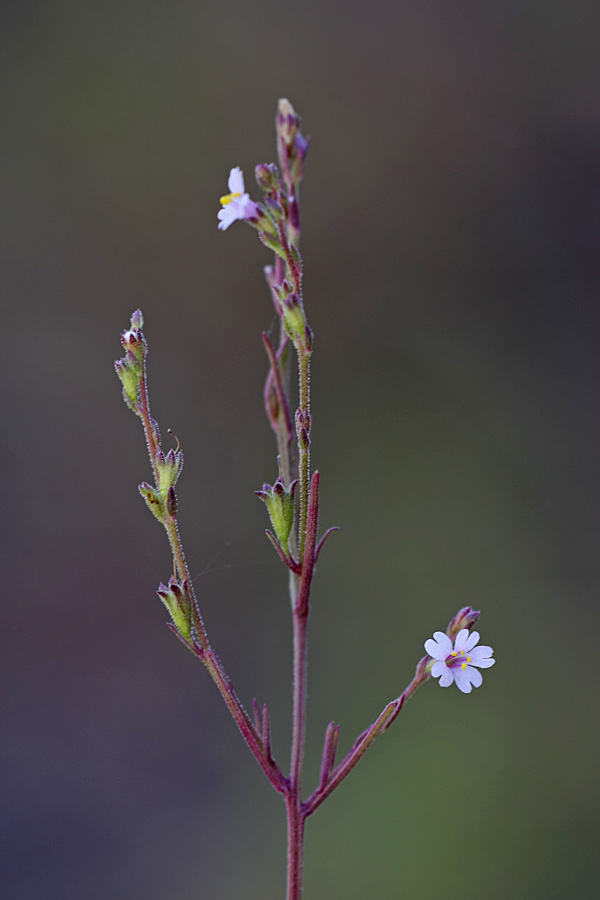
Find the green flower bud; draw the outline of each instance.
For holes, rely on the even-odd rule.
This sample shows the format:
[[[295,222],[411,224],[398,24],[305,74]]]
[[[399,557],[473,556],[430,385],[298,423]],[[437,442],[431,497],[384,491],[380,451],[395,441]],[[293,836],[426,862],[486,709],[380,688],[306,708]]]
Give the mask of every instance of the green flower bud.
[[[278,479],[274,486],[264,484],[262,490],[255,492],[266,504],[273,530],[283,549],[288,553],[288,541],[292,529],[294,517],[294,497],[297,481],[293,482],[287,491],[282,481]]]

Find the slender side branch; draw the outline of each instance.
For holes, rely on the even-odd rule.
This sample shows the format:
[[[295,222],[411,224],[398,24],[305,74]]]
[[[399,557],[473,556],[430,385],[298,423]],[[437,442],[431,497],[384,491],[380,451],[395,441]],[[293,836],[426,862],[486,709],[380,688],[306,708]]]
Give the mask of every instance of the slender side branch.
[[[167,493],[167,500],[163,502],[159,515],[168,537],[177,574],[181,584],[186,586],[189,603],[190,625],[191,633],[188,641],[185,636],[178,635],[193,653],[203,662],[220,692],[246,743],[272,785],[279,793],[286,793],[288,786],[287,780],[271,756],[270,747],[265,745],[263,723],[258,729],[250,720],[209,640],[200,612],[177,526],[175,493],[171,484]],[[138,412],[143,424],[149,456],[156,485],[156,498],[161,494],[161,466],[165,466],[165,458],[161,451],[157,427],[150,414],[145,366],[145,348],[141,362]]]
[[[428,658],[426,655],[419,663],[413,680],[399,697],[387,704],[375,722],[359,737],[350,751],[344,759],[334,770],[324,786],[320,784],[319,788],[304,802],[303,807],[305,816],[311,815],[321,804],[342,782],[357,764],[373,743],[392,723],[399,713],[405,703],[420,685],[430,677],[426,670]]]

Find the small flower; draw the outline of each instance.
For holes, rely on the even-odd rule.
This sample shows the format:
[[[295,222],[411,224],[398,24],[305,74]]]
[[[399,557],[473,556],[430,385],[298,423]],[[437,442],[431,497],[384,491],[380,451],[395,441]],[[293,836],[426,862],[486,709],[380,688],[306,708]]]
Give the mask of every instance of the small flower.
[[[438,631],[434,633],[434,639],[428,639],[425,643],[425,649],[430,657],[435,660],[431,670],[431,675],[435,678],[440,677],[439,685],[443,687],[448,687],[454,682],[463,693],[470,693],[473,686],[478,687],[482,684],[482,676],[476,667],[483,668],[491,667],[496,661],[492,658],[493,651],[491,647],[485,646],[476,647],[480,637],[479,633],[475,631],[471,633],[465,628],[458,633],[453,645],[451,639],[444,633]]]
[[[235,220],[246,220],[258,217],[258,208],[256,203],[250,199],[249,194],[245,192],[243,173],[240,167],[231,169],[228,182],[229,194],[219,198],[223,208],[218,213],[219,224],[218,228],[225,231]]]

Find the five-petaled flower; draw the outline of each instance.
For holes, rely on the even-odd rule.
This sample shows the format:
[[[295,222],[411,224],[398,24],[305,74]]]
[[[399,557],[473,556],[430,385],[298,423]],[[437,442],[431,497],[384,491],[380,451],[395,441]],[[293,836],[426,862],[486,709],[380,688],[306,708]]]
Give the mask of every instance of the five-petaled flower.
[[[440,678],[439,684],[443,687],[448,687],[454,682],[463,693],[471,693],[472,686],[479,687],[483,680],[478,668],[485,668],[490,667],[496,662],[492,657],[493,649],[488,646],[482,646],[476,647],[480,637],[479,633],[475,631],[469,633],[468,629],[462,629],[456,636],[454,644],[446,634],[438,631],[434,633],[434,639],[428,639],[425,643],[425,649],[430,657],[435,661],[431,669],[431,675],[436,678]]]
[[[249,194],[245,192],[244,180],[242,170],[237,167],[231,169],[228,182],[229,194],[219,198],[223,208],[218,212],[219,223],[218,228],[225,231],[235,220],[246,220],[258,217],[258,205],[250,199]]]

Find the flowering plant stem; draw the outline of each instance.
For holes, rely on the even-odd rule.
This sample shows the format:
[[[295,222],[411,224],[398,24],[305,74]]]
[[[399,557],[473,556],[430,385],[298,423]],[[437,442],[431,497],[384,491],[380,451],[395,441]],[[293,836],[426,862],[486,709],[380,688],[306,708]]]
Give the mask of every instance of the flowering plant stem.
[[[287,818],[287,900],[301,900],[304,823],[351,772],[379,736],[387,730],[416,689],[433,675],[444,687],[454,682],[465,694],[482,683],[479,669],[493,664],[491,647],[475,647],[480,635],[468,632],[479,616],[469,606],[459,612],[444,633],[438,632],[424,646],[429,653],[418,662],[414,678],[402,694],[387,704],[372,725],[358,737],[343,760],[336,765],[339,727],[332,722],[326,728],[319,783],[309,798],[302,802],[302,778],[306,725],[307,677],[307,640],[311,590],[316,561],[327,538],[336,528],[328,528],[318,542],[320,474],[310,469],[310,366],[313,336],[306,319],[302,294],[302,263],[299,251],[300,227],[298,196],[308,144],[299,129],[300,120],[287,100],[281,100],[276,121],[280,175],[275,165],[257,165],[255,177],[265,192],[264,204],[256,203],[246,194],[241,169],[230,170],[229,193],[223,197],[218,227],[224,230],[236,219],[245,220],[259,231],[260,240],[275,251],[275,264],[264,271],[280,323],[279,345],[276,350],[267,334],[262,336],[269,363],[264,395],[266,413],[277,440],[279,478],[273,486],[266,484],[257,493],[267,506],[272,528],[266,533],[287,570],[293,626],[293,703],[290,769],[286,777],[272,755],[269,709],[253,701],[254,722],[250,719],[208,637],[189,572],[177,524],[177,500],[174,488],[184,460],[180,448],[163,453],[158,426],[150,414],[146,367],[148,347],[142,330],[143,320],[139,310],[132,316],[130,329],[121,335],[125,356],[115,364],[127,406],[142,420],[155,485],[142,483],[139,490],[152,512],[165,529],[173,556],[173,575],[166,586],[161,584],[157,593],[171,615],[170,628],[187,649],[206,666],[248,747],[271,784],[285,799]],[[290,348],[297,355],[298,405],[293,419],[287,387]]]

